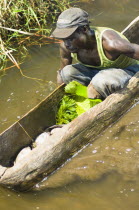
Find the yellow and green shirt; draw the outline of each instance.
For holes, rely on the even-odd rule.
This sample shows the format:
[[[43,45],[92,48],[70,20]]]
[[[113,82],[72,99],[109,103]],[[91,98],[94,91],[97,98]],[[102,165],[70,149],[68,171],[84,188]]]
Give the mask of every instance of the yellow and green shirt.
[[[92,28],[95,32],[96,39],[97,43],[97,48],[98,52],[101,62],[100,66],[95,66],[84,64],[82,63],[84,65],[90,67],[99,69],[114,68],[122,68],[122,69],[132,65],[139,64],[139,61],[136,60],[128,57],[129,56],[123,55],[123,54],[119,56],[116,60],[112,61],[108,59],[105,55],[104,50],[103,52],[102,41],[102,36],[104,32],[104,31],[108,30],[112,30],[116,32],[123,38],[127,40],[128,40],[124,35],[119,32],[114,30],[110,28],[102,27],[92,27],[91,30]],[[81,63],[82,62],[78,61],[77,55],[76,53],[72,53],[71,56],[76,59],[79,63]]]

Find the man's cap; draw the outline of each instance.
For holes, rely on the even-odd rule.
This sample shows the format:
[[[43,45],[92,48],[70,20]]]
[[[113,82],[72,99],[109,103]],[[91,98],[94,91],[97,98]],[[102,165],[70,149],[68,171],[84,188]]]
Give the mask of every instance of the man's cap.
[[[74,33],[76,29],[80,26],[88,25],[89,24],[88,17],[88,13],[85,11],[79,8],[70,8],[62,12],[58,18],[56,28],[53,32],[51,36],[52,37],[59,38],[63,39],[68,37]]]

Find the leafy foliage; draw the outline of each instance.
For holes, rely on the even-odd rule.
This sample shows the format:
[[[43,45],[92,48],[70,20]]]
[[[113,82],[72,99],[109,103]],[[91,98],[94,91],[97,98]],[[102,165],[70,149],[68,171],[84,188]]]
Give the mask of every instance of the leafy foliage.
[[[78,116],[76,112],[76,104],[74,99],[70,98],[70,96],[66,95],[64,95],[60,104],[60,107],[57,114],[57,124],[66,124],[68,123]]]
[[[52,24],[56,22],[57,16],[65,9],[69,8],[71,0],[28,0],[0,0],[0,28],[1,32],[0,37],[0,47],[1,63],[0,70],[4,69],[6,61],[13,56],[13,53],[18,52],[17,54],[27,55],[27,46],[33,44],[47,44],[52,41],[48,37],[52,29]]]
[[[87,110],[101,102],[103,101],[99,99],[91,99],[87,98],[87,88],[88,87],[84,86],[76,81],[71,81],[65,88],[65,94],[60,103],[60,104],[57,115],[57,124],[66,124],[70,122],[78,116],[83,113],[87,111]]]
[[[76,81],[72,81],[74,82],[70,82],[70,83],[66,85],[65,90],[65,92],[70,94],[78,96],[82,96],[86,98],[87,98],[87,90],[86,86],[83,85]]]

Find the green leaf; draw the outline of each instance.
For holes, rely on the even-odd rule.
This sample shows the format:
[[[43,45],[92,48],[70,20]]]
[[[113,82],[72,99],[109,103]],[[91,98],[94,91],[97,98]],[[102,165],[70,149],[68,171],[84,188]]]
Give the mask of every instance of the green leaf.
[[[66,124],[70,122],[78,116],[83,113],[90,109],[92,107],[96,105],[101,102],[103,101],[99,99],[91,99],[87,98],[87,87],[82,85],[79,83],[75,81],[71,81],[65,88],[65,94],[60,103],[56,118],[57,124]]]

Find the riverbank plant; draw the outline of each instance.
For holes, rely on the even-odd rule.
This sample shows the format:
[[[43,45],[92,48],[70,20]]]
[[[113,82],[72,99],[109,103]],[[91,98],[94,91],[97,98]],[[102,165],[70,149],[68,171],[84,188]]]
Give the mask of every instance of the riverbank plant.
[[[17,0],[0,0],[0,32],[1,30],[0,37],[0,61],[1,59],[0,72],[1,72],[5,69],[6,61],[10,59],[18,68],[18,64],[13,56],[15,53],[20,51],[24,56],[22,57],[23,59],[27,52],[27,46],[33,44],[48,44],[54,41],[48,37],[51,31],[53,24],[56,20],[58,15],[65,9],[70,7],[70,0]],[[16,55],[17,61],[18,59]]]

